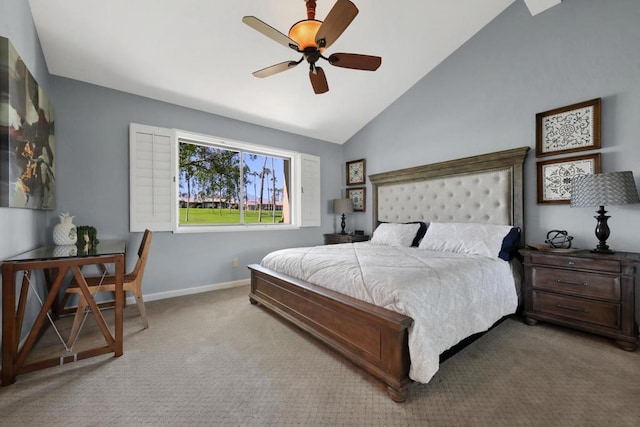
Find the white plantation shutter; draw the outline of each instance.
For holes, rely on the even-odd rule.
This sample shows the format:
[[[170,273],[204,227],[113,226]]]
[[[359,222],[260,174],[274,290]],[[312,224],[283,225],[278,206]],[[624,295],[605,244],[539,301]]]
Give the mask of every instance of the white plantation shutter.
[[[300,158],[301,168],[301,218],[300,224],[302,227],[321,226],[321,210],[320,167],[320,157],[307,154],[301,154]]]
[[[160,128],[130,123],[130,232],[139,232],[149,229],[153,231],[173,231],[175,227],[177,196],[175,184],[175,169],[176,165],[175,154],[175,132],[170,129]]]

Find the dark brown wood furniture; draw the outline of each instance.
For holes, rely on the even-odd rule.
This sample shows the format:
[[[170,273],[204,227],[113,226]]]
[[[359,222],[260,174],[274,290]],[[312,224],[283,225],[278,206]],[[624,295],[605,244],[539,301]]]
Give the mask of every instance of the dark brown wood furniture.
[[[541,320],[612,338],[620,348],[630,351],[635,350],[639,342],[638,333],[638,293],[636,289],[640,272],[640,254],[620,252],[612,254],[597,254],[586,250],[578,252],[555,252],[524,249],[520,251],[524,258],[524,282],[525,308],[523,313],[527,323],[532,325]]]
[[[309,333],[353,362],[386,384],[389,396],[396,402],[404,402],[406,395],[406,390],[411,381],[408,375],[410,365],[407,330],[414,320],[409,317],[279,273],[256,264],[250,265],[251,279],[250,303],[264,306]],[[413,188],[415,183],[440,179],[470,177],[473,181],[477,175],[497,171],[508,178],[500,184],[507,195],[507,203],[501,203],[500,208],[511,225],[523,227],[523,162],[530,147],[520,148],[384,173],[369,176],[373,189],[373,223],[396,220],[385,213],[398,207],[397,201],[378,194],[385,188],[397,187],[399,192]],[[445,196],[438,202],[438,213],[453,217],[461,211],[458,199],[445,211],[439,210]],[[428,209],[416,209],[415,216],[403,217],[401,222],[412,220],[429,221]],[[423,200],[422,194],[405,193],[403,198],[416,196],[411,200]],[[488,198],[484,193],[480,195],[464,190],[460,194]],[[468,208],[473,215],[477,210],[475,198]],[[408,209],[402,211],[408,213],[413,210]]]
[[[5,260],[2,264],[2,362],[1,385],[6,386],[15,382],[16,375],[29,372],[111,352],[117,357],[123,355],[123,317],[124,295],[122,290],[125,267],[125,241],[102,241],[88,254],[80,253],[72,256],[69,252],[58,254],[55,246],[42,247]],[[27,363],[27,357],[36,343],[46,323],[49,312],[54,306],[65,277],[70,271],[83,293],[105,339],[106,346],[76,352],[71,348],[52,358]],[[81,271],[84,265],[115,264],[115,288],[114,333],[111,332],[88,288],[87,283]],[[35,321],[23,345],[19,350],[19,343],[33,270],[45,269],[57,272]],[[16,276],[19,271],[23,272],[20,288],[18,306],[16,310]]]
[[[336,233],[329,234],[324,234],[324,244],[327,245],[332,244],[349,243],[360,242],[369,240],[369,236],[367,235],[344,234]]]
[[[281,274],[258,265],[250,265],[251,275],[251,287],[250,300],[252,304],[260,304],[296,325],[383,381],[387,386],[387,391],[394,401],[400,402],[405,400],[405,390],[410,382],[408,375],[409,367],[409,357],[407,336],[407,328],[414,322],[411,318],[339,293]]]

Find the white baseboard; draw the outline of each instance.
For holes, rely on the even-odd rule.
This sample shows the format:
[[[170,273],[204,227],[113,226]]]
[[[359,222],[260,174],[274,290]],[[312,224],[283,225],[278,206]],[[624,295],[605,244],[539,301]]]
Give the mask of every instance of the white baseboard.
[[[143,295],[145,302],[170,298],[187,295],[195,294],[222,289],[233,288],[248,285],[250,284],[250,279],[244,279],[242,280],[213,284],[190,288],[177,290],[160,292]],[[127,304],[135,304],[135,300],[133,296],[127,296]]]

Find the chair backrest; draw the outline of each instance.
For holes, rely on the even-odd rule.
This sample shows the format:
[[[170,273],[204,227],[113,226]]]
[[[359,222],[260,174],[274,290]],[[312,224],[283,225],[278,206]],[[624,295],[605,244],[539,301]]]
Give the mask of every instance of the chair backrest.
[[[132,273],[136,278],[136,280],[141,281],[143,276],[148,255],[151,243],[153,232],[147,229],[144,233],[138,252],[138,259],[136,263],[135,267]]]

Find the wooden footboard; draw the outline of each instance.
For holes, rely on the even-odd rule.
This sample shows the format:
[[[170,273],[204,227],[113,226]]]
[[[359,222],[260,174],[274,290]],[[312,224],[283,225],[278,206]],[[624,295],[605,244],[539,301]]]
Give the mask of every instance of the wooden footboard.
[[[410,317],[358,300],[328,289],[301,281],[255,264],[249,266],[251,273],[251,291],[249,297],[252,304],[260,304],[276,313],[312,335],[382,381],[387,385],[387,392],[394,401],[403,402],[406,396],[406,389],[411,381],[408,376],[410,361],[408,347],[408,327],[414,322]]]

